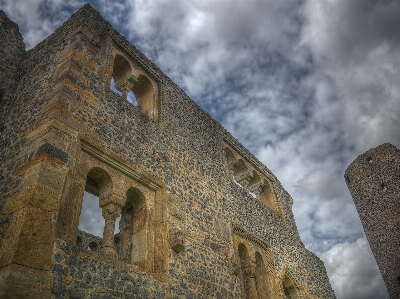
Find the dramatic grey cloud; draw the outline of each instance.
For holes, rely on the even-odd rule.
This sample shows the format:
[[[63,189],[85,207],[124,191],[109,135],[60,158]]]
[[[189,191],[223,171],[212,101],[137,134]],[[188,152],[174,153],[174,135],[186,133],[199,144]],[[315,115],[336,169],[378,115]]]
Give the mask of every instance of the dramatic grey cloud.
[[[381,278],[372,253],[370,249],[366,238],[361,238],[352,244],[347,242],[338,244],[334,246],[328,251],[323,253],[321,257],[324,261],[333,288],[334,288],[337,298],[361,298],[366,299],[387,298],[387,292]]]
[[[79,224],[78,229],[92,234],[103,238],[103,234],[105,222],[104,218],[102,216],[102,211],[99,205],[99,199],[98,197],[87,192],[85,192],[84,195],[81,212],[79,220]]]
[[[120,1],[92,0],[91,4],[125,36],[179,85],[202,107],[221,123],[275,173],[283,185],[294,198],[293,212],[304,244],[324,260],[333,287],[338,299],[371,298],[379,299],[388,298],[383,282],[366,240],[359,218],[343,178],[346,167],[360,154],[387,141],[400,148],[399,114],[400,76],[400,2],[385,0],[334,0],[326,1],[304,0],[223,1],[145,0]],[[62,1],[24,0],[0,0],[0,5],[13,20],[19,23],[28,47],[32,47],[55,29],[83,2],[76,0],[65,5]],[[95,217],[91,214],[82,214],[82,227]],[[102,228],[87,227],[102,235]]]

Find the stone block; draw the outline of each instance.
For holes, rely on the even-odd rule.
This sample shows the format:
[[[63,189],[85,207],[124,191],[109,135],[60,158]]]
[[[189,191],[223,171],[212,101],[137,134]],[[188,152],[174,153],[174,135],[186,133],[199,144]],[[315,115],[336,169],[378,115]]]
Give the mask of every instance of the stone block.
[[[170,229],[169,234],[169,243],[171,248],[177,253],[179,253],[184,250],[185,246],[184,245],[185,239],[185,235],[183,231],[179,229],[175,228],[176,229]]]
[[[51,293],[53,282],[53,277],[50,272],[31,268],[15,264],[12,264],[0,269],[0,299],[18,299],[22,298],[39,299],[47,299],[51,298]]]
[[[52,214],[36,208],[28,207],[14,213],[7,233],[3,241],[0,250],[0,266],[3,266],[15,263],[36,269],[49,270],[52,268],[52,252],[53,238],[51,228],[51,218]]]
[[[146,261],[147,257],[147,230],[145,229],[132,235],[132,250],[131,263],[143,266],[143,263]]]

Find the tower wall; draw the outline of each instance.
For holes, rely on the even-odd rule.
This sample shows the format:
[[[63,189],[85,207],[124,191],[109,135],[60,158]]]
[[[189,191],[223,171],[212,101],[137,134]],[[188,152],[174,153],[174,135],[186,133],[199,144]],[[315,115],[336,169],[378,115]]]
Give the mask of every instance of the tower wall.
[[[400,189],[400,151],[393,145],[386,143],[376,148],[372,149],[361,155],[347,168],[345,175],[346,182],[352,196],[371,248],[391,298],[399,298],[400,294],[400,285],[395,271],[400,269],[400,259],[399,255],[400,237],[400,203],[399,199]]]

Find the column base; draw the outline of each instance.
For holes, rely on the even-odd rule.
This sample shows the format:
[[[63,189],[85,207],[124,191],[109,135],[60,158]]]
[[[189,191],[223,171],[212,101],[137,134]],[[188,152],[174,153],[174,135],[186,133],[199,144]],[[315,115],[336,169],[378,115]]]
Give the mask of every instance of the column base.
[[[113,247],[103,247],[101,251],[103,254],[109,258],[116,260],[118,260],[118,255]]]

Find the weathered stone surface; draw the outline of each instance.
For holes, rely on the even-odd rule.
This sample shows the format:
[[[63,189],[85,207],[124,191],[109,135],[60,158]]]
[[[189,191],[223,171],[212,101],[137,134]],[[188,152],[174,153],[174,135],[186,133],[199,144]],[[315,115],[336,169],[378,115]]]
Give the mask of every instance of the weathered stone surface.
[[[400,178],[399,174],[400,156],[400,150],[390,144],[386,143],[376,148],[371,149],[361,155],[354,161],[350,165],[347,169],[345,175],[345,179],[356,206],[368,240],[373,253],[389,293],[390,298],[400,298],[400,277],[394,273],[400,269],[400,264],[399,245],[398,241],[400,236],[400,202],[399,198],[400,190]]]
[[[19,289],[23,298],[237,298],[267,294],[272,298],[282,298],[287,290],[300,298],[334,298],[323,262],[302,246],[291,209],[292,199],[269,169],[261,163],[223,128],[196,104],[158,68],[116,31],[89,5],[85,5],[42,43],[27,52],[21,47],[22,40],[17,27],[1,11],[0,94],[0,166],[0,282],[3,298],[12,298],[12,292]],[[103,238],[78,231],[84,190],[98,196],[106,223]],[[136,107],[126,100],[128,89],[136,95]],[[123,92],[122,97],[110,89],[111,78]],[[119,233],[114,236],[114,224],[120,215]],[[32,291],[27,297],[22,291],[35,288],[41,291]]]
[[[5,299],[28,298],[46,299],[51,298],[53,280],[53,276],[48,272],[14,264],[0,268],[0,298]]]

